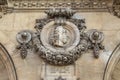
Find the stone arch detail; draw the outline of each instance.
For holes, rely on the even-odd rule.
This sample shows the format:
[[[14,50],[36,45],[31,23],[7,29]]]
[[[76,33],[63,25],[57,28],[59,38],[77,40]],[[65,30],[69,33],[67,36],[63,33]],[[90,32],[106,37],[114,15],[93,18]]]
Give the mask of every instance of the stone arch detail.
[[[108,61],[105,69],[104,74],[103,80],[111,80],[111,76],[114,69],[116,65],[120,59],[120,43],[119,43],[114,50],[111,55]]]
[[[9,78],[6,80],[18,80],[15,66],[13,61],[11,57],[5,47],[0,43],[0,59],[3,65],[4,65],[7,72],[6,71],[7,75],[4,75]]]

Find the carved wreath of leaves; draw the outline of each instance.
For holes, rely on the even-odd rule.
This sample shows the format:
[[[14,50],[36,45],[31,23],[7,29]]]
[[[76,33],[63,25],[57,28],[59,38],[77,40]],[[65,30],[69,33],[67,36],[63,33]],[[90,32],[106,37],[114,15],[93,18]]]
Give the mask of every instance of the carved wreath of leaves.
[[[34,43],[34,47],[36,50],[36,51],[44,61],[49,63],[50,64],[59,65],[59,66],[72,64],[81,56],[82,52],[82,51],[87,50],[85,48],[88,48],[86,47],[81,44],[77,45],[75,48],[70,51],[66,52],[67,51],[63,52],[56,52],[58,51],[54,52],[44,47],[38,37],[36,37],[38,36],[34,37],[33,41]],[[84,46],[84,49],[83,48]]]
[[[73,64],[81,55],[83,50],[84,52],[88,47],[87,43],[83,44],[85,43],[81,43],[80,44],[81,40],[78,45],[70,51],[58,52],[59,51],[54,52],[48,49],[41,43],[40,38],[39,39],[37,35],[34,35],[35,36],[33,41],[35,45],[35,48],[37,52],[44,61],[49,63],[51,64],[58,65],[62,65],[60,66],[65,65]],[[41,32],[41,30],[43,27],[45,25],[49,22],[52,21],[48,19],[41,19],[37,21],[38,25],[34,26],[39,30],[38,34],[39,33],[38,35],[41,36],[39,35]],[[69,21],[74,23],[74,24],[80,28],[78,28],[80,31],[86,27],[84,26],[83,25],[79,27],[78,25],[79,25],[78,23],[77,25],[78,21],[80,24],[83,23],[85,23],[80,21],[84,21],[83,19],[79,20],[77,20],[77,23],[76,22],[71,19]],[[81,33],[81,37],[83,40],[84,42],[84,39],[86,43],[88,41],[83,37],[86,37],[85,34],[80,32]],[[46,22],[47,22],[47,23],[43,23],[40,21]],[[46,21],[43,21],[44,20]]]
[[[59,66],[72,64],[81,56],[82,52],[86,51],[89,47],[89,49],[93,48],[93,52],[95,56],[95,57],[99,55],[98,52],[101,47],[102,44],[100,43],[102,42],[104,37],[103,34],[104,33],[101,33],[95,30],[96,31],[92,31],[95,32],[99,33],[98,39],[96,38],[95,40],[94,37],[96,35],[92,34],[88,35],[89,34],[84,32],[84,31],[86,28],[85,23],[85,19],[81,19],[79,16],[75,17],[74,13],[75,12],[68,9],[62,9],[65,11],[61,12],[61,9],[56,11],[55,12],[53,8],[52,12],[52,14],[51,11],[47,11],[48,17],[43,19],[38,19],[36,20],[36,24],[35,28],[37,32],[38,33],[31,33],[32,37],[32,41],[33,41],[32,45],[36,51],[44,61],[49,63],[53,65],[59,65]],[[56,23],[56,17],[61,21],[57,21],[57,23],[55,24],[64,24],[64,20],[65,22],[66,20],[70,22],[71,22],[76,25],[76,26],[79,30],[80,34],[80,40],[78,44],[78,45],[71,50],[69,51],[60,52],[56,51],[57,52],[47,49],[46,46],[43,45],[40,38],[41,34],[41,31],[44,26],[45,25],[50,22],[53,21],[55,21]],[[56,16],[56,12],[57,13],[59,13],[59,17],[58,14]],[[30,44],[29,42],[25,42],[25,43]],[[25,45],[25,47],[23,46],[24,48],[28,45]],[[62,22],[61,19],[61,18],[63,18]],[[27,56],[27,52],[25,52],[26,54]],[[17,38],[18,40],[20,39],[18,38]],[[19,41],[18,41],[18,42],[22,43]],[[22,55],[23,53],[23,52],[21,53]],[[23,55],[24,59],[26,56],[24,58],[24,55]],[[65,21],[64,19],[65,17]]]

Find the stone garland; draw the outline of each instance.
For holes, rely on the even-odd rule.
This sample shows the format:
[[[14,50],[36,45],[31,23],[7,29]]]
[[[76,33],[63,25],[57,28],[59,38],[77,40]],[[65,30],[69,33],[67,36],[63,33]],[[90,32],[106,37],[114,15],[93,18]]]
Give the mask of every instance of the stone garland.
[[[44,61],[50,63],[50,64],[59,65],[68,65],[73,63],[80,57],[82,53],[81,54],[82,49],[80,47],[82,46],[79,45],[72,50],[73,51],[65,52],[54,52],[44,47],[41,43],[37,36],[35,37],[34,37],[33,41],[35,49],[36,49],[36,51]]]
[[[49,63],[49,64],[62,66],[63,65],[69,65],[74,63],[81,55],[81,54],[89,49],[92,49],[93,51],[94,57],[97,58],[99,57],[99,50],[104,48],[101,44],[104,38],[104,37],[103,33],[98,31],[95,29],[89,30],[89,31],[85,33],[84,31],[86,28],[85,24],[85,20],[83,19],[76,18],[74,19],[73,17],[75,13],[75,12],[70,9],[59,8],[57,9],[53,9],[49,11],[47,11],[48,17],[45,19],[40,19],[36,20],[36,24],[35,28],[37,32],[36,33],[28,31],[22,31],[17,34],[17,40],[19,43],[20,44],[18,49],[22,50],[21,51],[21,53],[20,53],[22,58],[25,59],[27,55],[27,49],[28,49],[32,46],[35,50],[45,62]],[[74,48],[71,49],[73,50],[65,51],[67,50],[61,51],[61,50],[59,51],[55,50],[55,51],[48,49],[46,45],[45,46],[41,40],[40,35],[41,37],[41,31],[44,27],[44,26],[50,22],[55,20],[55,22],[57,17],[57,21],[58,20],[56,24],[59,25],[65,24],[63,23],[66,22],[66,20],[75,24],[79,31],[77,32],[80,32],[80,40],[78,44],[76,44]],[[55,14],[59,12],[59,16]],[[62,24],[61,21],[64,21]],[[52,14],[51,12],[52,10]],[[64,20],[65,18],[65,21]],[[46,32],[45,33],[46,35]]]

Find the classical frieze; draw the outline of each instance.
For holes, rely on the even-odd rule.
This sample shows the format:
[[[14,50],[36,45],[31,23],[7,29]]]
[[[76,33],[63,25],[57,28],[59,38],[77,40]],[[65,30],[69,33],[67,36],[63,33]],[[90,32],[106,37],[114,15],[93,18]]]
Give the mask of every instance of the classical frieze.
[[[2,5],[6,5],[4,4],[5,2],[6,1],[8,8],[7,6],[8,10],[16,11],[20,12],[18,11],[40,11],[48,9],[54,7],[69,7],[75,10],[86,11],[106,11],[104,12],[108,11],[108,9],[109,5],[108,7],[109,0],[106,1],[102,0],[104,1],[93,0],[95,1],[91,0],[65,0],[67,1],[59,0],[55,1],[57,0],[29,0],[31,1],[27,0],[8,0],[8,3],[6,0],[5,0],[3,4],[3,0],[1,3]]]
[[[11,3],[14,8],[14,9],[18,10],[16,9],[24,9],[22,10],[27,9],[25,10],[33,9],[39,9],[37,10],[48,9],[54,7],[71,7],[71,8],[79,10],[80,9],[86,9],[86,12],[88,10],[89,12],[89,9],[94,10],[94,9],[98,9],[98,11],[102,9],[104,9],[101,11],[108,11],[106,10],[107,8],[107,1],[94,1],[90,0],[82,1],[84,0],[76,1],[78,0],[72,1],[67,0],[69,1],[61,1],[57,0],[59,1],[14,1]]]
[[[1,10],[3,14],[14,12],[21,12],[36,11],[42,11],[49,10],[49,8],[57,8],[61,7],[64,8],[68,7],[74,10],[76,10],[82,12],[109,12],[118,17],[120,17],[120,6],[119,2],[120,2],[119,0],[113,0],[115,1],[109,0],[65,0],[67,1],[57,0],[58,1],[54,0],[8,0],[8,3],[7,0],[2,1],[4,0],[2,0],[0,3],[0,10]]]

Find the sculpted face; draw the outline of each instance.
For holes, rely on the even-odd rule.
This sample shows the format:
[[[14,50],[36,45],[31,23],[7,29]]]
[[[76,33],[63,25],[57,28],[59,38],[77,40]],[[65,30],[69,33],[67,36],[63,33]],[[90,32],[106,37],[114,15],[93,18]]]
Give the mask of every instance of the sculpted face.
[[[52,45],[56,47],[63,47],[66,43],[67,45],[69,37],[68,34],[68,30],[67,30],[62,26],[58,26],[56,27],[55,28],[53,34]]]

